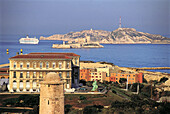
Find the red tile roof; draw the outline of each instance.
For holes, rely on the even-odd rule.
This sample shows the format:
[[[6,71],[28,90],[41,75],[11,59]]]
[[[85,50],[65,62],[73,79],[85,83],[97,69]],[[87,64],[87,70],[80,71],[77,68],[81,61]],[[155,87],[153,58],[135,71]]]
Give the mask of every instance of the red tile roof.
[[[29,58],[36,59],[34,58],[41,59],[72,59],[72,58],[64,55],[50,54],[46,54],[43,53],[39,54],[33,54],[19,55],[15,56],[10,58],[11,59],[18,58],[22,59],[20,58]]]
[[[9,73],[5,72],[0,72],[0,75],[9,75]]]
[[[36,52],[38,53],[35,52],[33,53],[28,53],[31,54],[55,54],[60,55],[73,56],[81,56],[74,53],[48,53]]]
[[[9,68],[0,68],[0,71],[5,71],[9,70]]]

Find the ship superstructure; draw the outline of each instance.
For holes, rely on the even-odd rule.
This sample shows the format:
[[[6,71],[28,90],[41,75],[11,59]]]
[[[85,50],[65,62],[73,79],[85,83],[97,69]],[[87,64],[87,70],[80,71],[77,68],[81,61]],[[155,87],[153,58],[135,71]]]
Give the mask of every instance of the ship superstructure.
[[[26,37],[27,38],[22,38],[19,40],[20,44],[38,44],[39,42],[39,41],[36,37],[32,38],[29,38],[28,34]]]

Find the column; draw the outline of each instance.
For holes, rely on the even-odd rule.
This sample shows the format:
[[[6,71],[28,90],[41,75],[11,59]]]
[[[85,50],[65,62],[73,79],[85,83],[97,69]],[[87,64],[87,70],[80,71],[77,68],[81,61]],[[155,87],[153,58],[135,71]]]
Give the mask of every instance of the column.
[[[17,83],[17,87],[16,91],[19,92],[20,92],[19,86],[20,80],[18,78]]]
[[[23,80],[23,92],[26,92],[26,80]]]
[[[33,86],[33,80],[30,80],[30,92],[33,92],[33,88],[32,90]]]

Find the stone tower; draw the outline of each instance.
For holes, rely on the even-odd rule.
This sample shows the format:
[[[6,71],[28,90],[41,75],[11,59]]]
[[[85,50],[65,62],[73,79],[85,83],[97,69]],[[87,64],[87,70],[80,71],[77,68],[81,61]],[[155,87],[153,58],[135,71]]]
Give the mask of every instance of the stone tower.
[[[56,73],[52,72],[48,73],[44,80],[41,82],[39,83],[41,84],[40,91],[40,108],[39,110],[40,114],[64,114],[64,83]]]

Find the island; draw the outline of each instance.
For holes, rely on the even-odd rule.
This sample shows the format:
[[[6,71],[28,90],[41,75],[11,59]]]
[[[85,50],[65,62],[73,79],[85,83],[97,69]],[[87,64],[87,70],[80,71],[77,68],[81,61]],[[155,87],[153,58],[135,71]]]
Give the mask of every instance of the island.
[[[70,32],[66,34],[57,34],[47,37],[40,36],[40,40],[59,40],[68,41],[68,43],[72,43],[77,42],[78,44],[84,42],[85,44],[85,40],[89,37],[91,42],[95,42],[103,44],[170,44],[170,38],[165,37],[160,35],[146,33],[137,31],[136,29],[132,28],[121,28],[121,27],[113,31],[96,30],[90,29],[92,30],[85,30],[74,32]],[[73,47],[75,46],[70,46]]]
[[[92,42],[90,38],[90,36],[86,36],[86,38],[78,39],[77,39],[73,41],[68,41],[66,44],[64,40],[63,43],[64,44],[53,44],[53,46],[51,47],[56,48],[63,49],[78,48],[101,48],[105,47],[101,45],[97,42]]]

